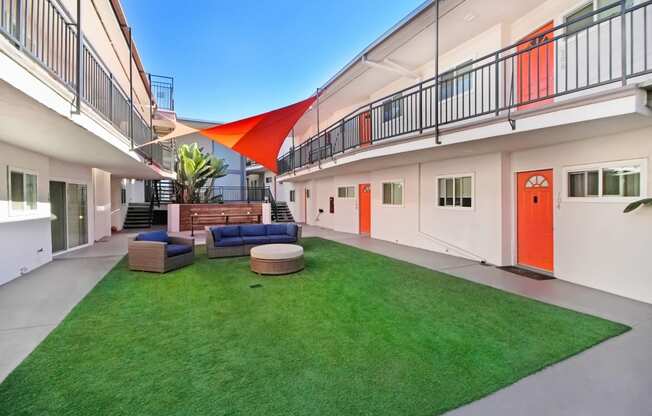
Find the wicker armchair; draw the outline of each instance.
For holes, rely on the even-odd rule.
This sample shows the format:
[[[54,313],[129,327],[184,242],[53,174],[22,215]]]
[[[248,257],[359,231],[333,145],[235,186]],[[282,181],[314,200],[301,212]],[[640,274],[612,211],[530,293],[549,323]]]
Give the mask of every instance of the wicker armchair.
[[[193,263],[195,254],[194,239],[183,237],[168,237],[168,243],[157,241],[138,241],[136,236],[129,238],[128,245],[128,262],[130,270],[146,271],[151,272],[164,273]],[[190,252],[179,254],[172,253],[170,249],[180,245],[193,247]]]

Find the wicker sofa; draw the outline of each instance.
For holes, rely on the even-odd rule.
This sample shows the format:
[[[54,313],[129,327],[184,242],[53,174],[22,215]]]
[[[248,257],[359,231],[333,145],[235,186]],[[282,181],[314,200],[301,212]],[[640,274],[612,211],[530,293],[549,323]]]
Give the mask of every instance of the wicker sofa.
[[[286,243],[297,243],[301,237],[301,227],[293,223],[286,224],[264,224],[242,225],[207,227],[206,238],[206,244],[207,254],[209,258],[214,258],[244,256],[249,255],[251,248],[263,244]]]
[[[195,255],[194,239],[192,238],[170,236],[164,231],[154,231],[152,232],[145,232],[129,238],[128,245],[128,264],[130,269],[133,270],[163,273],[188,265],[193,263]]]

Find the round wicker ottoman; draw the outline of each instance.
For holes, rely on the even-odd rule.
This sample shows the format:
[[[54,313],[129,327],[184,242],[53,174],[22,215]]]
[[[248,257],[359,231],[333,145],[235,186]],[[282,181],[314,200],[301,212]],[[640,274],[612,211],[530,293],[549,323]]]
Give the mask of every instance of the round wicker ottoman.
[[[268,244],[252,247],[250,255],[250,267],[253,272],[264,275],[281,275],[293,273],[302,270],[304,266],[303,247],[291,244]]]

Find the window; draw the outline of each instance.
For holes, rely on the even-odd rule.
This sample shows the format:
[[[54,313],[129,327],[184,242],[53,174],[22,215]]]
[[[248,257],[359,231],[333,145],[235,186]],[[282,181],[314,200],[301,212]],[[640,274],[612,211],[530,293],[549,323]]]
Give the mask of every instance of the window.
[[[26,214],[37,210],[37,175],[16,169],[9,168],[9,187],[10,213],[17,214]]]
[[[403,103],[402,96],[400,93],[395,95],[390,99],[383,102],[383,122],[387,122],[402,116],[403,108]]]
[[[347,186],[343,187],[338,187],[338,198],[355,198],[355,187],[353,186]]]
[[[597,196],[599,195],[599,171],[595,170],[590,171],[576,172],[569,172],[569,196],[574,197]]]
[[[290,202],[295,202],[295,190],[290,190],[289,197]]]
[[[640,197],[642,185],[642,166],[641,162],[632,162],[628,163],[615,164],[611,163],[599,166],[581,169],[573,169],[568,171],[567,176],[567,194],[569,198],[577,198],[596,197],[600,198],[621,197]]]
[[[393,182],[386,182],[382,184],[382,205],[403,206],[403,183],[399,181],[395,181]]]
[[[473,175],[461,175],[459,176],[453,176],[439,177],[437,181],[438,191],[438,206],[443,207],[473,208]]]
[[[614,6],[597,15],[588,16],[568,25],[566,29],[567,33],[575,33],[586,29],[592,25],[595,21],[613,16],[620,13],[619,0],[595,0],[588,3],[567,16],[565,20],[567,22],[577,19],[592,13],[594,11],[609,5]],[[633,0],[626,0],[626,7],[629,8],[633,6]]]
[[[272,181],[272,177],[266,177],[265,180],[266,183],[271,183]]]
[[[472,86],[472,79],[471,72],[473,68],[472,61],[467,61],[459,66],[455,69],[447,72],[440,77],[441,81],[441,86],[439,90],[439,100],[442,101],[457,95],[465,93],[471,90]]]

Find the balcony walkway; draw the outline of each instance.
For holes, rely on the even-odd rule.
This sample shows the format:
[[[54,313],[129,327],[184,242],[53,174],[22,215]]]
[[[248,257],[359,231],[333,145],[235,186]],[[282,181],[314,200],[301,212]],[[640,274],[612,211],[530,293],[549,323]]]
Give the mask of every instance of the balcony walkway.
[[[494,415],[517,414],[540,415],[647,415],[652,407],[652,362],[649,351],[652,344],[652,305],[642,303],[558,280],[537,281],[525,278],[468,260],[355,235],[306,226],[303,236],[317,236],[423,266],[545,302],[632,325],[633,330],[526,378],[485,398],[450,412],[450,415]],[[113,235],[109,241],[60,256],[52,262],[26,275],[0,287],[0,382],[63,320],[69,312],[121,258],[126,252],[127,232]],[[203,243],[203,232],[196,232],[197,241]]]

